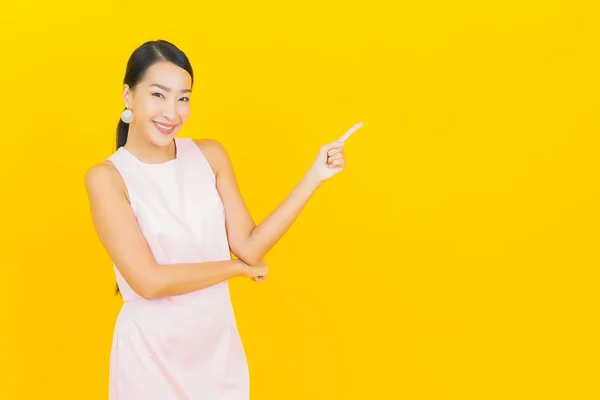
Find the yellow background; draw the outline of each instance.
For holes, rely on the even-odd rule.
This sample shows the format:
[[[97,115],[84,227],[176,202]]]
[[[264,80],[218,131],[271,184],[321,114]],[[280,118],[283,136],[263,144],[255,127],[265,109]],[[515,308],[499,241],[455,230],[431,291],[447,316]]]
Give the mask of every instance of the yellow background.
[[[113,269],[92,228],[83,180],[85,169],[111,155],[121,106],[121,86],[128,56],[143,41],[162,38],[173,42],[188,54],[196,74],[191,118],[180,136],[218,139],[229,149],[245,200],[258,223],[289,193],[316,156],[320,145],[334,140],[357,121],[366,123],[345,145],[348,168],[318,191],[289,232],[267,256],[272,272],[264,284],[238,278],[231,281],[232,298],[250,365],[253,399],[600,399],[599,184],[600,5],[595,1],[427,1],[398,5],[386,0],[359,2],[175,2],[137,0],[99,3],[3,1],[0,7],[1,96],[1,268],[0,399],[107,399],[109,342],[121,299],[113,295]]]

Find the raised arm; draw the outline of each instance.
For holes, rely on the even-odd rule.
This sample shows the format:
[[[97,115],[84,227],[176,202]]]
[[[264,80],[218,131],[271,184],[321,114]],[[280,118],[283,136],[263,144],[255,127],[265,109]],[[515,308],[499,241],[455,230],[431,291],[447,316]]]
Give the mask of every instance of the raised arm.
[[[362,123],[354,126],[335,142],[322,146],[315,162],[280,205],[257,226],[250,215],[241,195],[230,159],[225,148],[218,141],[209,139],[195,140],[197,144],[208,158],[216,176],[217,188],[225,209],[227,233],[231,251],[240,259],[249,265],[255,265],[261,262],[266,253],[277,243],[297,218],[309,200],[322,183],[344,169],[345,165],[342,148],[345,142],[355,131],[361,127]]]
[[[257,227],[242,198],[232,166],[225,148],[217,141],[210,139],[203,139],[195,141],[211,163],[216,176],[217,188],[225,209],[226,221],[226,227],[230,249],[237,257],[249,265],[256,265],[276,243],[290,227],[314,192],[321,183],[318,177],[312,174],[306,174],[285,200],[263,221]]]
[[[187,293],[213,285],[236,276],[250,277],[267,275],[266,267],[250,267],[239,260],[232,260],[200,263],[180,264],[165,266],[157,264],[138,226],[127,196],[125,185],[120,175],[112,163],[105,161],[90,168],[85,175],[85,184],[89,199],[91,214],[97,234],[105,249],[119,271],[134,291],[144,298],[150,299]]]

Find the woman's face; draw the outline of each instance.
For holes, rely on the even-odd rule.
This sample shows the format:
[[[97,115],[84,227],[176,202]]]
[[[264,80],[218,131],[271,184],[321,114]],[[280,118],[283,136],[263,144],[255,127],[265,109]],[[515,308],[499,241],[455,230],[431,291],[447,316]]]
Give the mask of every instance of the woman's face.
[[[191,77],[187,71],[169,62],[162,61],[154,64],[148,69],[144,78],[133,90],[126,84],[123,93],[123,99],[134,115],[134,119],[130,124],[130,133],[133,131],[158,146],[167,146],[177,134],[188,119],[190,111]]]

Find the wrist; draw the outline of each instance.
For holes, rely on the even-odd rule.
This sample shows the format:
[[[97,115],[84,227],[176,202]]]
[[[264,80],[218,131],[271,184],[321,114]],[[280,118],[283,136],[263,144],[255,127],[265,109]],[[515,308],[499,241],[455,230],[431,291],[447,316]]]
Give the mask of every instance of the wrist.
[[[246,277],[247,275],[248,270],[249,266],[246,263],[239,259],[235,259],[234,262],[234,272],[235,276],[239,276]]]
[[[312,189],[316,189],[320,187],[323,182],[319,176],[317,172],[312,169],[308,169],[310,170],[305,174],[304,179],[304,180]]]

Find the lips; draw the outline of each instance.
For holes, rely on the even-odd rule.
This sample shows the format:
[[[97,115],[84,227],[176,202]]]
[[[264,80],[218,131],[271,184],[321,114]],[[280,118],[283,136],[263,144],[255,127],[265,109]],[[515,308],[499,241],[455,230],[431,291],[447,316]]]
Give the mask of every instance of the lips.
[[[152,121],[157,130],[161,133],[167,135],[172,134],[175,129],[177,125],[178,124],[167,124],[157,123],[156,121]]]

